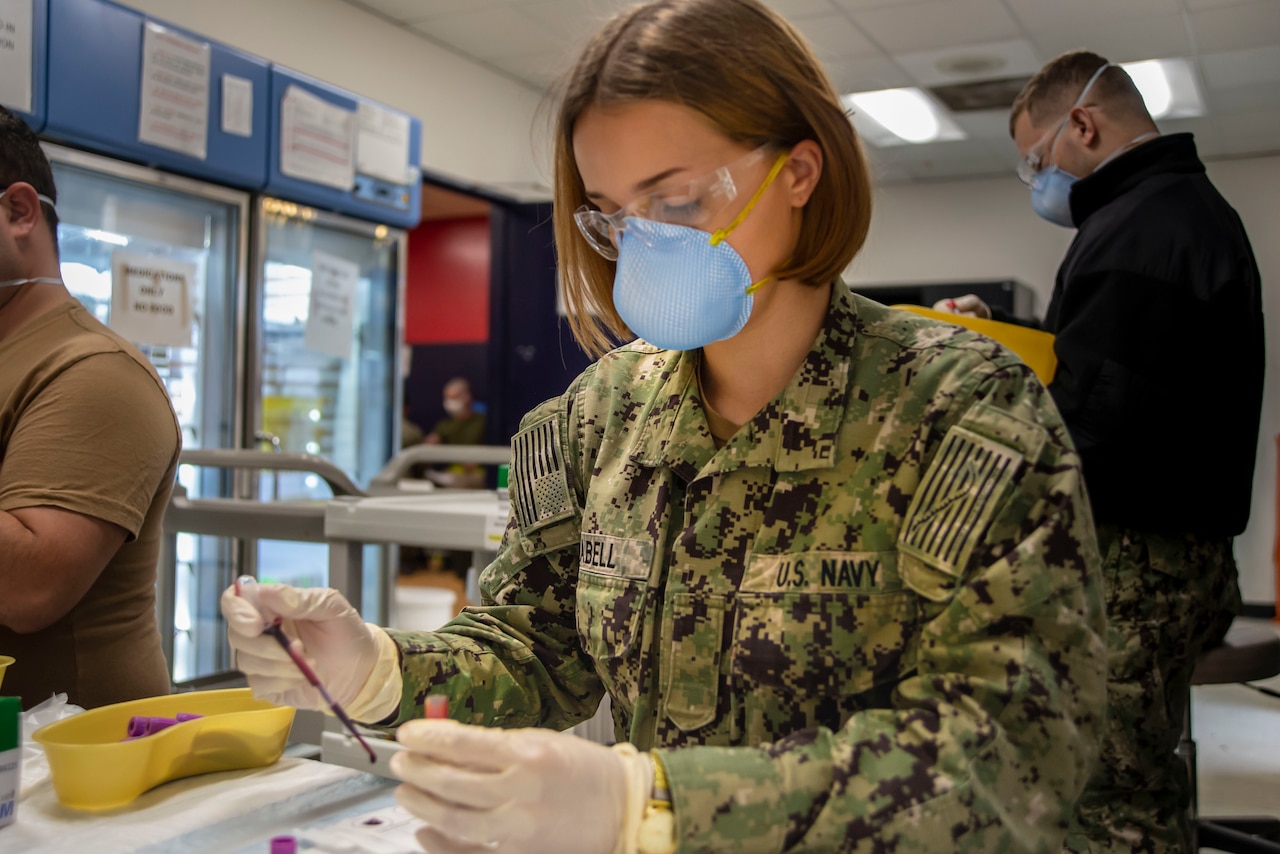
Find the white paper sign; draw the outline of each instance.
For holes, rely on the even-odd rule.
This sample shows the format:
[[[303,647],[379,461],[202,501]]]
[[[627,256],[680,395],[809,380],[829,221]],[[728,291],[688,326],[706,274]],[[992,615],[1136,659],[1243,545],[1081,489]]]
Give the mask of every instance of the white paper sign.
[[[191,348],[193,341],[191,299],[196,271],[195,265],[173,259],[116,251],[112,255],[112,295],[109,326],[132,343]]]
[[[224,133],[245,137],[252,137],[253,95],[253,85],[251,80],[225,73],[222,77],[222,95],[221,128]]]
[[[340,359],[349,358],[353,340],[355,302],[359,268],[356,264],[316,250],[312,255],[312,274],[308,316],[304,336],[304,347]]]
[[[144,31],[139,136],[140,141],[186,154],[201,160],[207,157],[207,148],[211,52],[209,44],[192,39],[148,21]]]
[[[33,0],[0,0],[0,105],[29,114],[32,109],[32,86]]]
[[[359,173],[381,179],[396,185],[405,185],[409,166],[410,121],[408,116],[361,102],[358,108],[357,167]]]
[[[485,541],[488,548],[495,551],[501,546],[509,519],[509,514],[490,514],[485,517],[484,529]]]
[[[355,164],[355,112],[332,105],[296,86],[290,86],[282,98],[280,169],[284,175],[346,190],[354,186]]]

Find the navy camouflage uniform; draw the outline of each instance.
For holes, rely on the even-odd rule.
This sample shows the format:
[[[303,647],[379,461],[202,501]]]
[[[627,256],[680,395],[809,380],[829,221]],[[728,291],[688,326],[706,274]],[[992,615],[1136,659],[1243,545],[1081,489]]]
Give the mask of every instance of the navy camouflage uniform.
[[[698,354],[664,351],[639,341],[615,350],[587,369],[565,393],[530,412],[513,442],[512,517],[498,557],[481,576],[484,606],[468,609],[439,633],[390,632],[401,648],[404,691],[398,722],[421,716],[427,693],[448,695],[450,717],[477,725],[567,728],[590,717],[606,691],[611,697],[616,737],[657,753],[668,773],[681,851],[790,852],[1060,851],[1073,806],[1093,765],[1103,722],[1106,665],[1098,551],[1078,459],[1047,392],[1022,362],[988,338],[875,304],[836,285],[824,329],[789,385],[719,450],[709,432],[695,377]]]

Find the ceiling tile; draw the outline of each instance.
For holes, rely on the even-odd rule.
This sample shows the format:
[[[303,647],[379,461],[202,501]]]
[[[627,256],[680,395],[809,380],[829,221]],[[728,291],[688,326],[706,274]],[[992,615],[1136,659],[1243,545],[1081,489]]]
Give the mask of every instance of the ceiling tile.
[[[1190,10],[1195,11],[1233,5],[1239,5],[1245,3],[1252,2],[1252,0],[1184,0],[1185,6]]]
[[[904,166],[886,163],[879,159],[877,154],[873,151],[868,153],[867,161],[868,169],[873,186],[884,186],[909,182],[913,179],[910,171]],[[857,261],[855,257],[853,264],[856,265]]]
[[[835,8],[831,0],[765,0],[766,4],[789,20],[800,17],[810,17],[834,12]]]
[[[924,2],[932,2],[932,0],[833,0],[834,4],[841,9],[857,12],[868,9],[881,8],[892,6],[904,6]]]
[[[502,5],[502,0],[347,0],[353,4],[375,10],[383,15],[397,21],[406,22],[413,22],[435,17],[447,16]]]
[[[1280,45],[1274,46],[1207,54],[1202,54],[1200,58],[1206,82],[1210,89],[1238,86],[1276,81],[1280,81]]]
[[[1222,155],[1273,154],[1280,150],[1280,109],[1269,109],[1250,113],[1221,116],[1215,124]]]
[[[930,181],[974,177],[991,177],[1004,176],[1016,181],[1009,160],[992,155],[972,156],[949,158],[944,161],[930,160],[911,165],[908,169],[914,179],[920,181]]]
[[[531,19],[510,8],[494,8],[465,14],[427,20],[414,25],[414,29],[435,40],[449,45],[466,54],[485,60],[507,55],[555,51],[564,45],[564,36],[541,26]]]
[[[1142,20],[1153,16],[1181,14],[1180,0],[1071,0],[1067,2],[1047,2],[1043,0],[1006,0],[1009,8],[1018,22],[1027,29],[1042,29],[1066,26],[1076,30],[1082,28],[1089,31],[1102,31],[1110,27],[1113,22],[1128,20]]]
[[[518,11],[546,29],[560,34],[563,40],[562,48],[566,51],[575,51],[585,44],[590,37],[601,28],[617,9],[617,4],[604,2],[600,0],[534,0],[518,5]]]
[[[1198,51],[1205,53],[1280,44],[1280,4],[1274,0],[1255,2],[1191,12],[1189,16]]]
[[[1246,113],[1269,109],[1280,109],[1280,88],[1273,83],[1256,83],[1213,90],[1209,103],[1215,115],[1224,115],[1238,113]],[[1280,129],[1274,133],[1277,148],[1280,148]],[[1280,128],[1280,121],[1276,127]]]
[[[1163,15],[1142,19],[1109,21],[1105,28],[1100,28],[1087,21],[1077,21],[1068,26],[1029,30],[1031,39],[1047,61],[1064,52],[1079,49],[1088,49],[1114,62],[1122,62],[1190,55],[1191,49],[1182,17],[1178,15]]]
[[[834,60],[878,54],[878,50],[856,26],[840,12],[816,17],[795,19],[791,22],[807,39],[821,58]]]
[[[505,72],[522,79],[539,88],[546,88],[568,70],[576,57],[572,54],[558,51],[531,54],[509,55],[494,58],[488,61]]]
[[[883,153],[887,161],[899,164],[916,164],[924,162],[940,162],[967,157],[1002,157],[1008,167],[1008,158],[1003,149],[996,148],[991,141],[985,140],[965,139],[913,145],[899,145],[875,149]]]
[[[834,87],[842,94],[854,92],[903,87],[913,85],[911,77],[894,62],[882,56],[842,60],[826,61],[824,65]]]
[[[995,144],[999,150],[1007,152],[1010,158],[1016,157],[1016,148],[1009,134],[1009,112],[1005,110],[985,110],[971,112],[951,113],[952,119],[973,139]]]
[[[1021,39],[998,42],[990,42],[926,51],[895,54],[894,58],[922,87],[980,80],[990,80],[1033,75],[1042,65],[1043,61],[1029,41]]]
[[[935,0],[926,3],[896,5],[856,12],[853,17],[860,27],[883,49],[890,52],[919,51],[968,44],[1015,38],[1020,35],[1019,28],[1000,0]]]

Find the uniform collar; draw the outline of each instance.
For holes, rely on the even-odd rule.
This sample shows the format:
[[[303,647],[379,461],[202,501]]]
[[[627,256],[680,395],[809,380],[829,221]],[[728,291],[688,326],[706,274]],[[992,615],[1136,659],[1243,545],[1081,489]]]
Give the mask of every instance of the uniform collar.
[[[1193,135],[1188,132],[1162,136],[1139,145],[1120,155],[1091,174],[1077,181],[1072,187],[1069,199],[1073,221],[1078,227],[1094,212],[1134,188],[1151,176],[1166,173],[1194,174],[1205,172],[1205,167],[1198,157]]]
[[[697,354],[672,352],[660,386],[644,416],[630,457],[636,462],[649,467],[669,467],[686,482],[747,467],[771,467],[777,471],[797,471],[832,467],[849,393],[848,384],[856,321],[852,295],[842,283],[834,284],[832,300],[822,328],[806,358],[787,386],[717,452],[697,392],[696,376]]]

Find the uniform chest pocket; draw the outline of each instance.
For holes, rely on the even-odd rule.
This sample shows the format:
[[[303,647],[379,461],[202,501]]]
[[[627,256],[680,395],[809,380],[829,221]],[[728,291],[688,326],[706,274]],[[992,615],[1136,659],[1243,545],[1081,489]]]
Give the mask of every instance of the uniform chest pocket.
[[[828,592],[738,593],[731,656],[731,674],[739,694],[746,696],[747,739],[772,740],[802,728],[819,725],[838,729],[852,713],[863,708],[888,706],[890,690],[915,665],[919,626],[914,594],[903,591],[867,595]]]
[[[725,599],[721,596],[680,593],[673,596],[671,617],[668,623],[671,635],[669,648],[661,660],[662,695],[667,717],[682,730],[686,732],[709,724],[716,716],[722,651]]]
[[[643,619],[648,597],[647,581],[580,571],[578,578],[576,605],[576,620],[579,637],[584,649],[597,662],[608,661],[624,657],[631,651],[643,627]]]

